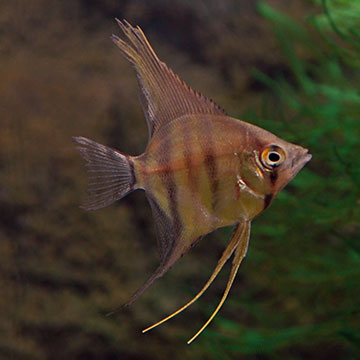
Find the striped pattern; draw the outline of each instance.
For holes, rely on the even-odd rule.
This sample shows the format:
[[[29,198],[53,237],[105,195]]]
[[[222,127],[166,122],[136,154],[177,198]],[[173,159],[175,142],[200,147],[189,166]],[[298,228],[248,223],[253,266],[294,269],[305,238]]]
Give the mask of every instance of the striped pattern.
[[[166,191],[167,196],[166,200],[170,218],[172,222],[172,228],[173,234],[175,239],[179,238],[181,233],[182,227],[180,216],[178,209],[177,186],[175,181],[174,172],[171,166],[171,153],[172,149],[171,144],[171,138],[167,138],[163,143],[161,149],[163,156],[159,162],[158,166],[159,165],[163,167],[160,177],[161,177],[161,185]],[[174,244],[171,244],[168,248],[167,252],[163,255],[166,257]]]
[[[142,104],[149,130],[149,143],[145,153],[135,158],[124,154],[88,139],[79,137],[75,139],[92,175],[89,187],[89,199],[84,208],[93,210],[109,205],[137,188],[144,189],[152,209],[158,235],[158,244],[161,261],[158,267],[143,285],[136,291],[126,305],[131,304],[157,279],[167,272],[180,257],[203,236],[221,226],[237,225],[229,244],[210,278],[198,295],[176,312],[145,330],[149,330],[176,315],[193,303],[209,286],[230,256],[234,253],[233,265],[223,297],[210,318],[188,343],[192,342],[210,322],[225,301],[241,262],[247,251],[251,220],[268,206],[276,195],[311,158],[306,149],[286,142],[258,127],[227,117],[224,111],[211,100],[190,88],[162,62],[158,58],[140,28],[131,26],[128,22],[116,20],[127,38],[128,43],[113,35],[113,40],[135,69],[141,90]],[[281,148],[289,159],[280,165],[281,170],[262,167],[260,154],[271,145]]]
[[[263,199],[254,201],[254,197],[242,193],[237,184],[236,174],[239,158],[234,155],[233,144],[239,141],[239,122],[230,122],[235,126],[234,135],[230,136],[221,119],[214,118],[211,122],[205,118],[188,116],[175,120],[164,127],[154,136],[148,147],[147,152],[138,162],[141,169],[141,180],[146,191],[158,204],[171,221],[172,227],[169,231],[176,236],[167,236],[174,243],[161,246],[167,249],[166,253],[162,253],[162,259],[168,256],[172,258],[181,256],[191,245],[198,238],[220,226],[230,225],[242,218],[247,218],[263,209]],[[244,213],[245,208],[249,208],[249,213]]]
[[[203,161],[205,166],[208,179],[210,186],[210,190],[212,197],[211,204],[212,202],[212,208],[216,210],[216,195],[218,191],[219,187],[219,182],[216,156],[214,142],[212,136],[214,135],[212,129],[212,122],[205,122],[207,128],[199,130],[208,133],[206,144],[205,142],[202,150],[203,152]]]
[[[273,194],[269,193],[270,194],[266,194],[264,198],[264,205],[263,210],[264,210],[268,207],[269,207],[270,204],[273,198]]]
[[[195,165],[193,161],[193,155],[196,151],[195,146],[192,135],[193,134],[192,130],[189,126],[185,126],[183,130],[182,136],[183,148],[183,152],[185,167],[188,171],[188,182],[189,190],[192,194],[196,194],[199,189],[199,181],[197,172],[195,168]]]
[[[129,183],[130,191],[134,190],[134,186],[136,182],[135,169],[134,161],[132,160],[130,156],[126,155],[126,160],[128,164],[129,168],[130,176]]]

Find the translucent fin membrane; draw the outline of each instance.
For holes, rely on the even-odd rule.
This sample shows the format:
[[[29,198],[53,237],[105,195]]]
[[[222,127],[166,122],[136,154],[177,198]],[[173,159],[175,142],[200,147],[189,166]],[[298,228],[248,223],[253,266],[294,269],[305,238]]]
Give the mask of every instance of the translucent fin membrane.
[[[114,35],[111,38],[120,49],[124,55],[134,65],[141,91],[142,106],[147,120],[150,138],[160,128],[176,118],[189,114],[205,114],[226,115],[225,111],[215,104],[213,101],[192,89],[187,85],[176,75],[158,58],[140,27],[134,27],[125,20],[121,21],[117,19],[118,24],[127,38],[127,42]]]
[[[135,177],[133,167],[134,167],[133,160],[127,156],[122,154],[117,151],[88,139],[83,137],[73,137],[73,141],[82,146],[77,147],[85,161],[89,173],[88,196],[81,207],[87,210],[96,210],[107,206],[125,196],[134,189]]]

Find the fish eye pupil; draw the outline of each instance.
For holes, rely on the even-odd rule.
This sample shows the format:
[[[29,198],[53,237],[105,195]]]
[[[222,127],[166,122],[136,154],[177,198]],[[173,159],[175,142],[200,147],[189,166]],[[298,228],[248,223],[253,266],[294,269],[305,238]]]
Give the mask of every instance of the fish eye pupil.
[[[272,162],[278,162],[280,160],[280,156],[279,154],[275,152],[271,152],[270,154],[269,152],[268,159]]]

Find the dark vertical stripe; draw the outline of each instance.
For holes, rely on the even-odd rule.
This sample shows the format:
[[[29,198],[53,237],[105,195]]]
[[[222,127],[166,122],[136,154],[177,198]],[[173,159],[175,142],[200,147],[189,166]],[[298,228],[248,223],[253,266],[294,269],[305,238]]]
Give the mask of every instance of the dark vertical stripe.
[[[263,210],[265,210],[270,204],[272,200],[273,196],[273,194],[269,193],[271,194],[266,194],[264,200],[264,206]]]
[[[125,155],[127,162],[128,163],[131,176],[131,180],[130,187],[131,191],[133,189],[136,182],[136,180],[134,164],[133,160],[127,155]]]
[[[172,238],[173,240],[179,239],[182,228],[181,219],[178,211],[177,200],[177,189],[176,185],[173,171],[171,168],[171,155],[172,151],[171,146],[171,137],[167,135],[166,139],[163,139],[159,153],[158,164],[164,168],[161,174],[161,178],[164,186],[167,190],[169,208],[170,214],[169,214],[172,222],[174,235]],[[175,244],[169,244],[167,250],[167,254],[164,254],[165,258],[170,253]],[[171,131],[171,127],[167,129]]]
[[[206,169],[210,184],[211,189],[213,196],[218,191],[219,183],[217,171],[217,168],[215,156],[211,148],[209,147],[204,154],[205,163]]]
[[[183,126],[183,151],[185,166],[188,171],[188,179],[189,187],[194,197],[198,190],[198,175],[194,169],[193,160],[192,137],[192,132],[193,130],[190,122],[186,122],[186,126]]]
[[[277,169],[273,169],[271,173],[270,174],[270,180],[272,185],[274,186],[276,181],[278,177]]]
[[[218,191],[219,185],[218,172],[214,150],[214,144],[212,136],[212,127],[210,121],[206,121],[202,123],[206,126],[204,129],[199,129],[200,131],[204,131],[207,136],[207,140],[203,148],[204,162],[206,170],[210,185],[210,189],[212,194],[212,205],[213,209],[216,208],[217,197],[216,194]]]
[[[199,191],[199,167],[194,165],[194,153],[196,150],[194,147],[195,143],[193,137],[193,132],[194,130],[191,122],[186,122],[183,127],[182,139],[183,153],[185,166],[187,171],[187,175],[188,189],[190,193],[190,203],[188,204],[190,209],[192,226],[196,227],[198,222],[200,221],[199,204],[202,204],[202,195]]]

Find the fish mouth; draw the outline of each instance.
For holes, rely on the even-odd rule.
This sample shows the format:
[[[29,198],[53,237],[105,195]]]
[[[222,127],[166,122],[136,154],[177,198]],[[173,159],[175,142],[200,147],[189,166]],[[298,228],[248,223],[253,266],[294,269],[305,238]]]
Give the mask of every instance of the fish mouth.
[[[308,149],[302,148],[301,149],[298,154],[294,159],[292,162],[292,169],[294,176],[312,159],[312,155],[310,154]]]
[[[312,154],[310,154],[308,149],[305,149],[305,152],[303,156],[304,162],[305,164],[311,160],[312,158]]]

